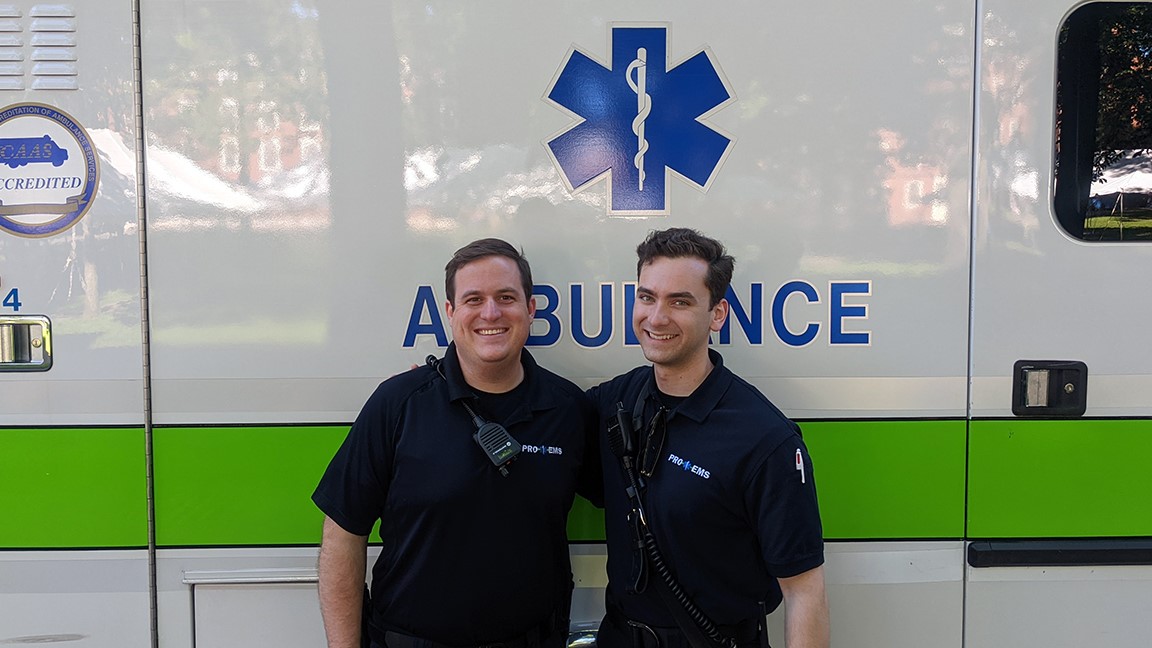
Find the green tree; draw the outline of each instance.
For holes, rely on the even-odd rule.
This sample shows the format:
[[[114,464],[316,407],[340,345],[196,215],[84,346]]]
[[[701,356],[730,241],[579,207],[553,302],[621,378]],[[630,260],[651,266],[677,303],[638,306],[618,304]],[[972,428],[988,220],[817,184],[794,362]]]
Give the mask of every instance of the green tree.
[[[1099,104],[1096,126],[1096,144],[1093,162],[1093,178],[1098,179],[1102,173],[1129,152],[1136,151],[1145,155],[1152,146],[1152,8],[1144,4],[1123,4],[1101,17],[1098,26],[1100,61]]]

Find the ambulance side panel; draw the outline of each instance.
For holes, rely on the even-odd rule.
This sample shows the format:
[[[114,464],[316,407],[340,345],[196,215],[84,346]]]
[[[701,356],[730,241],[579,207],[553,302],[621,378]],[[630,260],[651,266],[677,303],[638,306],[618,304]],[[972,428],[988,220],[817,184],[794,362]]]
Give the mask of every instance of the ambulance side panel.
[[[971,109],[975,9],[970,3],[936,7],[903,0],[879,13],[865,6],[731,4],[716,10],[654,2],[545,5],[530,3],[221,2],[152,0],[143,16],[144,109],[149,160],[148,195],[160,632],[164,645],[236,645],[220,627],[245,590],[296,621],[317,616],[293,579],[310,578],[321,518],[307,497],[360,406],[380,380],[445,349],[443,266],[452,251],[478,237],[499,236],[523,247],[533,266],[539,308],[530,349],[541,363],[587,387],[643,362],[626,314],[635,291],[635,246],[652,228],[694,226],[726,242],[738,260],[731,298],[739,314],[713,341],[729,365],[801,422],[816,463],[827,536],[834,633],[863,646],[916,646],[930,627],[943,647],[961,645]],[[630,130],[599,151],[576,144],[559,154],[547,144],[594,115],[580,114],[583,82],[615,88],[606,109],[627,128],[638,109],[621,67],[639,53],[621,44],[645,26],[652,112],[649,156],[674,162],[648,171],[649,194],[663,182],[666,202],[659,214],[618,214],[612,198],[648,199],[608,177],[577,187],[568,173],[593,154],[612,153],[617,181],[628,174],[637,136]],[[579,504],[571,530],[577,582],[575,621],[593,626],[602,612],[603,548],[599,515]],[[667,107],[697,101],[703,123],[729,141],[718,160],[706,160],[700,144],[674,149],[704,128]],[[318,637],[318,619],[310,632],[294,632],[277,645],[305,645]]]
[[[73,226],[35,234],[0,228],[0,369],[12,369],[17,327],[31,316],[51,320],[51,369],[0,374],[0,644],[75,641],[101,648],[158,641],[161,647],[321,646],[323,634],[314,588],[321,515],[308,496],[364,401],[381,380],[444,350],[449,340],[442,269],[452,251],[476,238],[498,236],[522,247],[533,265],[538,309],[528,346],[539,362],[586,388],[644,362],[628,314],[635,297],[635,245],[653,228],[692,226],[725,242],[737,260],[729,324],[711,340],[725,362],[799,422],[814,460],[825,534],[833,644],[860,646],[1145,645],[1152,566],[1044,561],[1057,542],[1105,556],[1132,556],[1150,536],[1151,369],[1144,339],[1152,298],[1142,281],[1152,259],[1149,243],[1087,241],[1065,231],[1055,210],[1057,130],[1075,117],[1073,107],[1056,105],[1062,25],[1085,5],[1060,0],[863,4],[666,3],[392,2],[309,0],[144,0],[141,4],[0,4],[0,220],[0,226],[34,216],[35,193],[11,188],[73,174],[83,147],[30,150],[58,113],[76,121],[91,141],[99,189]],[[1016,416],[1016,362],[1084,362],[1087,406],[1083,416]],[[577,629],[594,628],[604,609],[603,516],[581,500],[570,515]],[[154,539],[156,624],[150,628],[150,543]],[[773,645],[783,645],[782,609],[770,617]],[[40,336],[28,355],[43,359],[49,338]]]
[[[0,339],[0,463],[0,644],[76,641],[102,648],[148,644],[149,634],[148,530],[138,222],[132,14],[129,1],[53,3],[10,2],[0,8],[0,216]],[[23,329],[32,333],[21,341],[12,333],[32,320],[46,322]]]
[[[1152,623],[1143,611],[1152,607],[1152,568],[1137,559],[1152,532],[1152,507],[1147,496],[1152,484],[1146,464],[1152,450],[1152,399],[1146,323],[1152,315],[1152,294],[1143,281],[1152,262],[1152,247],[1146,242],[1084,240],[1061,227],[1052,199],[1058,183],[1072,181],[1067,168],[1055,175],[1059,119],[1067,133],[1081,108],[1069,100],[1059,109],[1056,104],[1061,27],[1085,6],[1059,1],[1028,4],[990,0],[982,4],[976,164],[972,337],[972,418],[969,435],[967,536],[973,540],[1043,539],[1065,543],[1064,552],[1092,549],[1097,557],[1072,565],[1036,556],[1052,547],[1041,542],[992,567],[967,566],[965,643],[972,648],[1011,645],[1075,646],[1103,641],[1116,646],[1146,646]],[[1018,417],[1013,414],[1013,366],[1020,361],[1080,361],[1087,366],[1086,410],[1082,417]],[[1091,61],[1092,51],[1071,51],[1072,60]]]

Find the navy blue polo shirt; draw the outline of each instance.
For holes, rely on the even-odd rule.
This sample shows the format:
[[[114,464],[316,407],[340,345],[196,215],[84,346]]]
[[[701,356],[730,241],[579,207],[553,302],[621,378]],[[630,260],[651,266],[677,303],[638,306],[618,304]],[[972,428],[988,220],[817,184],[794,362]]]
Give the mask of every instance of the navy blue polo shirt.
[[[366,403],[312,496],[317,506],[346,531],[367,536],[378,518],[381,522],[382,551],[372,570],[373,619],[376,626],[452,645],[491,643],[517,637],[549,620],[572,584],[565,524],[579,480],[599,473],[586,466],[586,445],[595,415],[585,394],[572,383],[538,366],[526,350],[520,356],[525,371],[522,402],[499,408],[511,413],[504,420],[488,413],[462,376],[454,345],[450,345],[442,364],[446,378],[430,367],[421,367],[384,381]],[[472,438],[475,428],[460,401],[465,399],[481,415],[502,424],[525,447],[503,477]],[[595,464],[595,448],[587,456]]]
[[[653,476],[647,480],[644,499],[647,517],[664,557],[688,595],[716,624],[727,625],[758,616],[760,600],[772,611],[783,600],[777,579],[797,575],[823,564],[823,541],[811,461],[796,424],[785,417],[762,393],[724,367],[720,354],[709,350],[714,367],[703,383],[667,415],[667,434]],[[634,558],[632,535],[625,518],[631,508],[625,492],[626,477],[603,437],[601,441],[608,552],[608,601],[628,617],[654,626],[675,627],[653,584],[642,594],[628,593]],[[630,417],[638,398],[644,398],[643,428],[637,428],[642,445],[648,424],[660,405],[651,367],[645,365],[588,391],[600,413],[600,434],[604,434],[619,401]],[[650,582],[659,577],[650,570]]]

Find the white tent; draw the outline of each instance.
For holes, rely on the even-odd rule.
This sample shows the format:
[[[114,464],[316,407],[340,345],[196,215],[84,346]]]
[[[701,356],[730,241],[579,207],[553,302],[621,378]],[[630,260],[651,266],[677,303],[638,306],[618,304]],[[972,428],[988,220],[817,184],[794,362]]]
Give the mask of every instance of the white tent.
[[[1092,183],[1091,195],[1095,196],[1120,192],[1131,193],[1152,193],[1152,157],[1145,155],[1139,156],[1128,156],[1115,163],[1102,174],[1102,179]]]
[[[1152,206],[1152,157],[1145,155],[1132,155],[1130,151],[1127,155],[1109,167],[1102,175],[1101,179],[1093,182],[1091,186],[1089,208],[1090,212],[1122,213],[1127,210]]]

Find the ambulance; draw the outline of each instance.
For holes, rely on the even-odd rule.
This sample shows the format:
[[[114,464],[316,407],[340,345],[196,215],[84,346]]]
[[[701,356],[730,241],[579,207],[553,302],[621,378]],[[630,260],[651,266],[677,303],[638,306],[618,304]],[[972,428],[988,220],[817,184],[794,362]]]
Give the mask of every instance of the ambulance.
[[[711,341],[732,368],[799,422],[813,459],[824,528],[833,645],[840,648],[1146,647],[1152,634],[1152,77],[1152,3],[1055,0],[893,0],[889,2],[612,2],[284,0],[18,0],[0,3],[0,645],[192,648],[324,646],[315,569],[322,516],[308,497],[364,401],[380,381],[444,350],[449,341],[441,277],[451,251],[476,238],[497,236],[522,247],[534,267],[538,308],[529,345],[538,362],[587,388],[644,362],[629,322],[635,295],[635,246],[651,229],[691,226],[723,241],[737,260],[728,324]],[[580,500],[569,517],[574,574],[573,643],[589,646],[604,606],[603,514]],[[783,609],[770,615],[773,645],[784,646]]]

